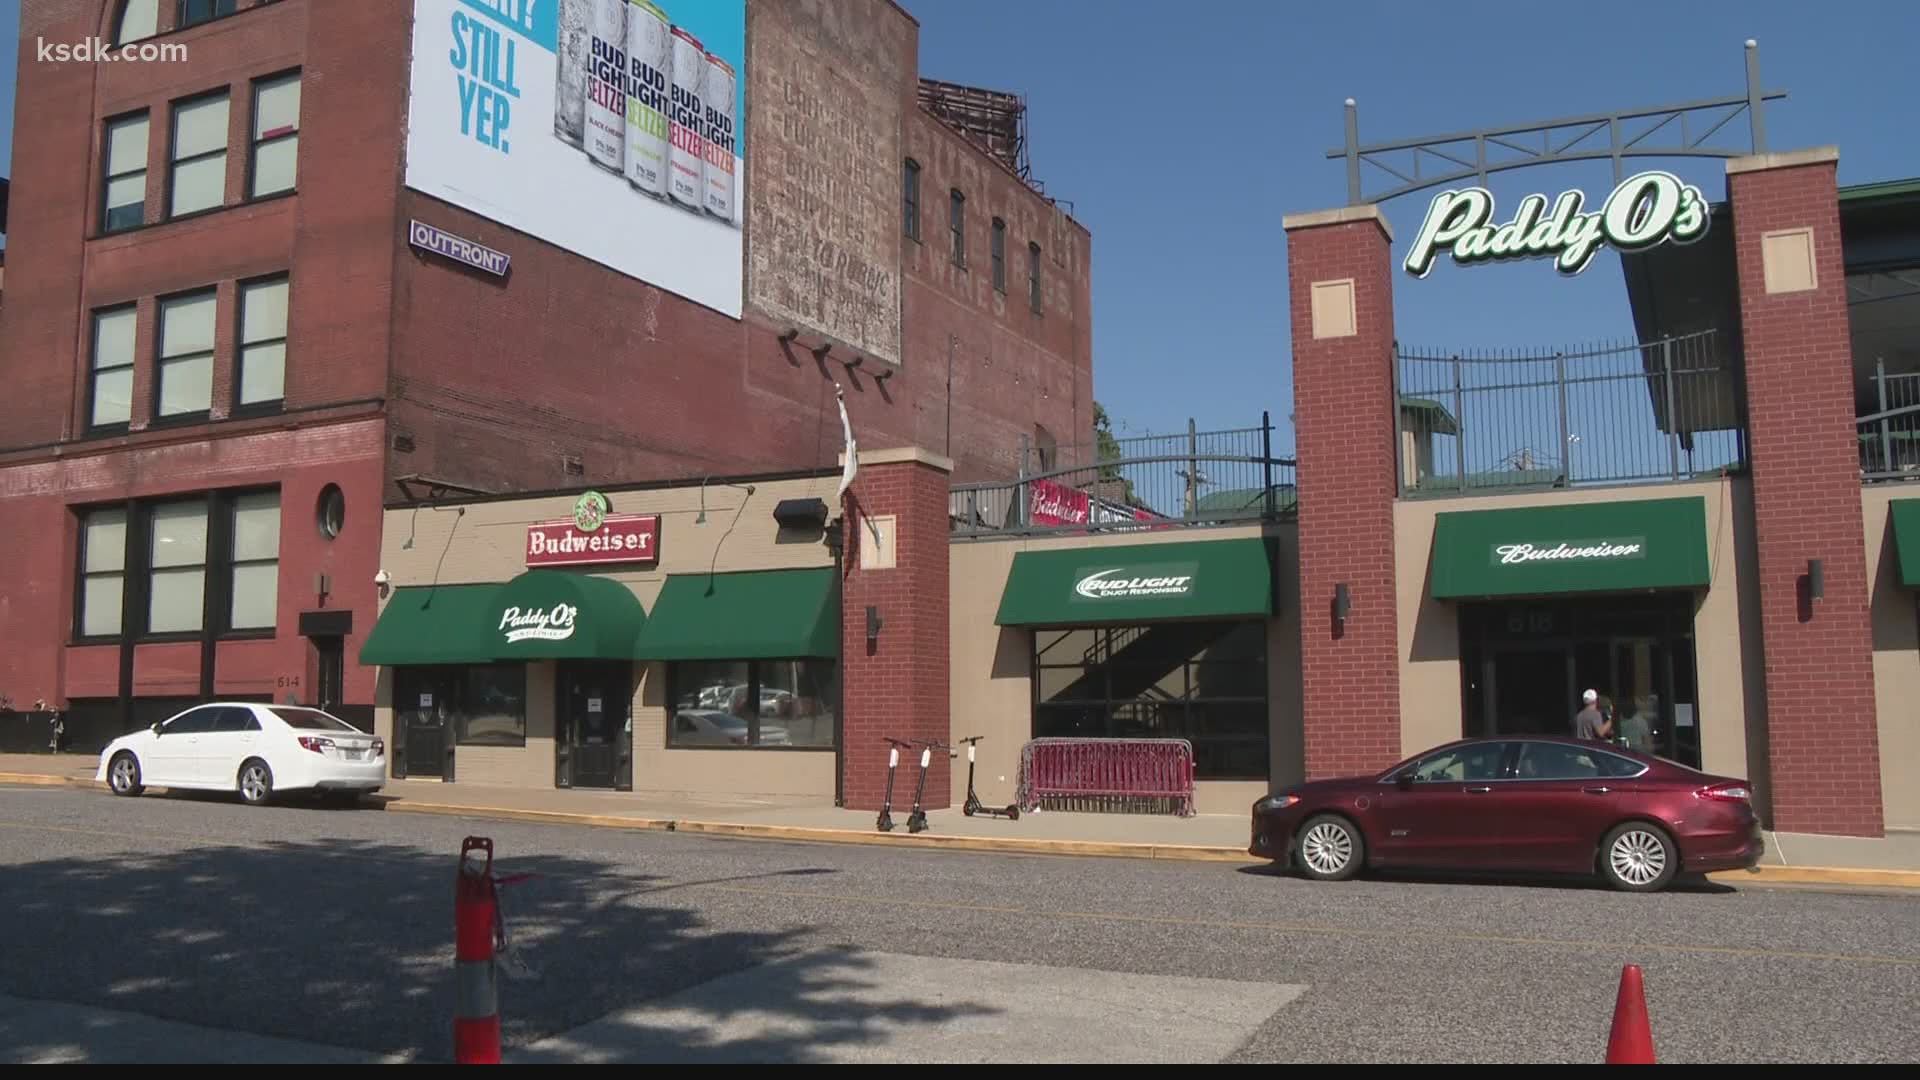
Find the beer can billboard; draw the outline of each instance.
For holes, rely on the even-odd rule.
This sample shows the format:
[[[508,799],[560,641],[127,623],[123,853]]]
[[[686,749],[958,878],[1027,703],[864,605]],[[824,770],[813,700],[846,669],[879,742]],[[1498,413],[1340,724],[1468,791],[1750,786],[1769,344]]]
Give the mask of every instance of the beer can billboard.
[[[745,0],[415,0],[405,185],[738,319],[742,310],[744,245],[741,233],[746,155],[745,119]]]

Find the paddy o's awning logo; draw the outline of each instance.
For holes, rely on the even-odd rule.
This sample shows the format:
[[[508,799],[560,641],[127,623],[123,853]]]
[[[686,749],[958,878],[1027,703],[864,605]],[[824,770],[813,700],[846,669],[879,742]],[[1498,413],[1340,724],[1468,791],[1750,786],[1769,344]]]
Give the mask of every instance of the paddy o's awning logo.
[[[1110,576],[1124,573],[1124,568],[1111,568],[1086,575],[1077,582],[1074,588],[1076,594],[1087,599],[1096,600],[1127,597],[1152,597],[1185,595],[1191,592],[1193,576]]]
[[[1583,193],[1570,190],[1559,195],[1549,214],[1547,196],[1533,193],[1523,198],[1512,221],[1494,226],[1494,196],[1480,187],[1444,191],[1435,197],[1405,259],[1404,269],[1417,278],[1426,278],[1441,252],[1451,252],[1455,262],[1463,266],[1505,260],[1552,257],[1562,275],[1573,276],[1585,270],[1604,245],[1625,253],[1642,251],[1666,242],[1685,246],[1705,235],[1710,223],[1709,203],[1699,188],[1663,171],[1646,171],[1628,178],[1615,187],[1598,212],[1582,211]]]
[[[558,641],[570,638],[574,634],[578,609],[563,602],[548,610],[508,607],[503,612],[497,629],[504,632],[506,641],[512,643],[530,639]]]

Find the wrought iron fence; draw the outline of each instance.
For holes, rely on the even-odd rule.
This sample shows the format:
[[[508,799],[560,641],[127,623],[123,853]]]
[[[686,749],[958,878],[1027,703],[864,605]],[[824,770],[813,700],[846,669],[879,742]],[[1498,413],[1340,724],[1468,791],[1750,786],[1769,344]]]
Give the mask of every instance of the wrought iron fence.
[[[1105,450],[1083,453],[1075,446],[1045,452],[1023,442],[1017,479],[952,485],[950,489],[950,522],[955,535],[1099,531],[1132,531],[1186,525],[1277,518],[1295,513],[1295,460],[1273,456],[1271,417],[1263,412],[1259,427],[1199,432],[1191,421],[1185,434],[1121,437]]]
[[[1394,361],[1399,439],[1395,443],[1403,494],[1443,494],[1528,487],[1555,488],[1581,484],[1684,479],[1744,465],[1748,453],[1738,361],[1717,332],[1710,330],[1646,343],[1623,343],[1556,351],[1428,352],[1396,347]]]
[[[1879,361],[1871,378],[1877,403],[1877,412],[1856,419],[1862,477],[1865,482],[1920,481],[1920,373],[1888,374],[1884,361]]]

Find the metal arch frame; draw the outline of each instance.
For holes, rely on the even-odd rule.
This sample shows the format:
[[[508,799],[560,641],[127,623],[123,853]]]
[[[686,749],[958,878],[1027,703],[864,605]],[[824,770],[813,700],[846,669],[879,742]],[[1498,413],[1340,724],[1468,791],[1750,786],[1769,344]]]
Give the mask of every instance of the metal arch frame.
[[[1539,165],[1586,160],[1612,159],[1616,184],[1623,179],[1622,160],[1631,157],[1687,157],[1730,158],[1766,152],[1763,102],[1787,98],[1787,90],[1760,90],[1756,41],[1746,41],[1746,94],[1633,110],[1598,113],[1435,136],[1364,145],[1359,143],[1356,101],[1345,101],[1345,147],[1327,151],[1327,159],[1346,159],[1349,206],[1381,203],[1417,191],[1475,177],[1484,188],[1489,174]],[[1704,147],[1700,145],[1744,111],[1750,119],[1750,146],[1746,149]],[[1370,197],[1363,194],[1361,163],[1370,164],[1402,180],[1401,185]],[[1729,110],[1695,139],[1687,133],[1688,116],[1722,109]],[[1642,142],[1678,119],[1681,127],[1679,145],[1642,146]],[[1420,175],[1421,153],[1431,154],[1459,168],[1427,178]],[[1413,177],[1378,159],[1375,155],[1411,150]],[[1622,123],[1657,117],[1659,122],[1623,142]],[[1488,143],[1525,156],[1516,159],[1488,162]],[[1610,142],[1606,149],[1574,149],[1604,129]],[[1472,143],[1472,162],[1442,148]],[[1509,141],[1509,136],[1540,136],[1539,149]],[[1557,147],[1553,145],[1554,132],[1581,129]]]

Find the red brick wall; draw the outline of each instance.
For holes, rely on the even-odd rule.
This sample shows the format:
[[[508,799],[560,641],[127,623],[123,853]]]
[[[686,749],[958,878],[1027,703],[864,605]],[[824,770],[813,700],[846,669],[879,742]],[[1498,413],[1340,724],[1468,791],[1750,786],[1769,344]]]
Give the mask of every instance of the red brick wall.
[[[1836,193],[1835,164],[1827,162],[1730,175],[1748,403],[1763,632],[1772,825],[1782,831],[1880,836],[1883,824],[1869,598],[1854,412],[1852,358]],[[1768,296],[1761,259],[1762,235],[1803,226],[1814,230],[1817,288]],[[1824,561],[1824,599],[1809,601],[1804,579],[1812,558]]]
[[[887,786],[887,738],[950,741],[948,587],[947,472],[922,463],[863,464],[849,496],[842,650],[844,667],[843,732],[844,806],[877,811]],[[864,515],[895,515],[898,549],[894,568],[868,570],[858,565]],[[918,750],[903,750],[893,789],[894,821],[903,829],[918,780]],[[952,805],[948,750],[935,750],[928,768],[923,804],[932,809]],[[866,607],[877,605],[883,626],[871,647],[866,638]]]
[[[183,437],[158,445],[0,466],[0,520],[16,524],[25,544],[14,549],[0,594],[0,691],[19,701],[118,694],[118,658],[115,646],[70,647],[77,535],[73,506],[232,487],[278,484],[281,492],[280,569],[276,636],[269,641],[221,642],[216,664],[216,691],[283,696],[290,690],[311,702],[310,645],[297,632],[301,610],[351,609],[355,628],[346,641],[345,703],[371,705],[375,673],[354,660],[379,611],[373,577],[379,567],[381,532],[381,419],[367,419],[208,441]],[[196,643],[141,645],[136,651],[136,693],[194,694],[199,686],[199,647]],[[338,484],[348,502],[340,536],[328,541],[317,529],[318,494],[327,483]],[[314,593],[315,574],[329,574],[332,592],[324,601]],[[299,679],[298,686],[279,684],[282,677]]]
[[[1299,546],[1306,774],[1309,779],[1371,771],[1391,765],[1401,755],[1393,504],[1397,496],[1391,357],[1393,330],[1389,243],[1379,223],[1364,220],[1291,230],[1288,247],[1299,494]],[[1319,340],[1313,339],[1311,286],[1315,281],[1354,279],[1357,335]],[[1342,627],[1333,623],[1333,597],[1338,583],[1348,584],[1352,605]]]

